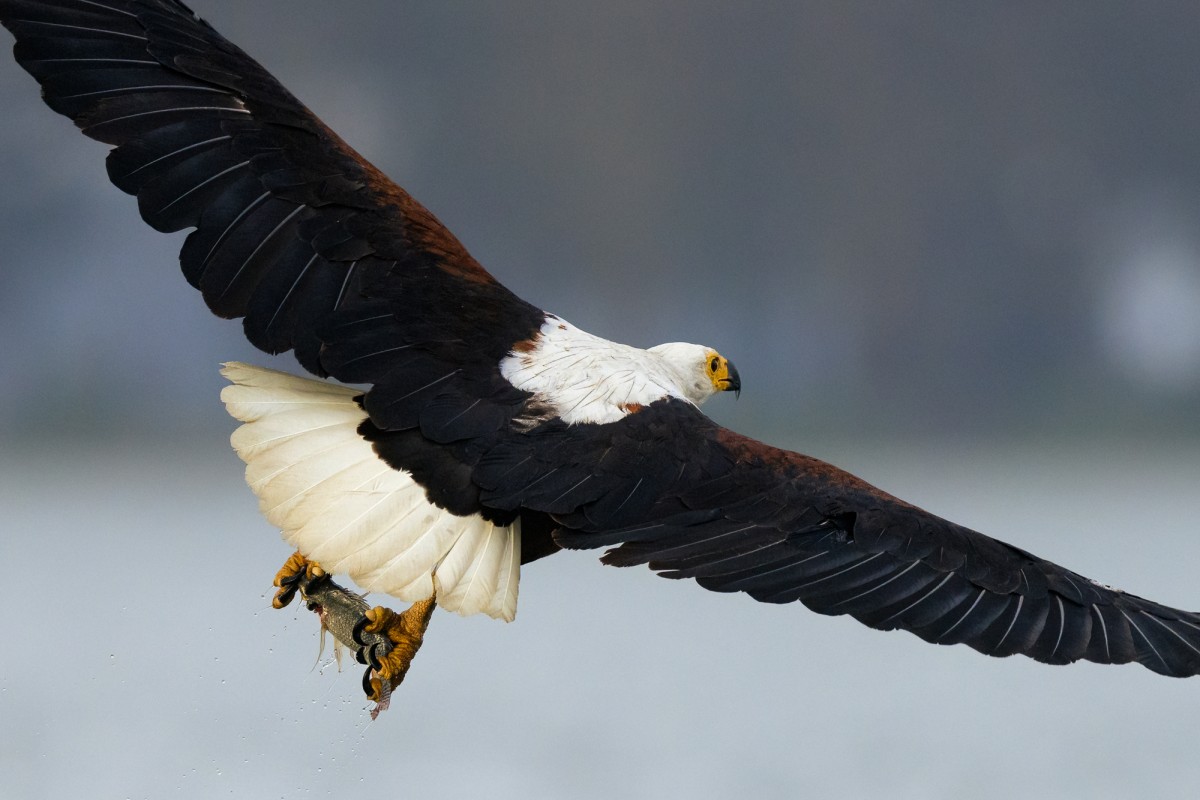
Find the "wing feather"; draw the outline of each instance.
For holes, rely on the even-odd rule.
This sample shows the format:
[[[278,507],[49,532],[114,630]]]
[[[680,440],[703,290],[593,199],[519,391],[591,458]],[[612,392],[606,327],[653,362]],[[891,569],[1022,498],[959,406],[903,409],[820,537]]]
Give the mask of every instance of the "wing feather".
[[[501,387],[497,364],[515,343],[535,334],[545,315],[504,290],[431,213],[342,141],[261,66],[175,0],[50,1],[0,0],[0,22],[16,35],[16,60],[41,83],[46,104],[75,121],[86,135],[115,146],[109,157],[109,175],[119,188],[137,196],[143,219],[160,231],[194,228],[181,254],[182,269],[216,314],[244,318],[249,341],[271,354],[294,349],[302,365],[313,372],[353,381],[337,372],[341,363],[353,361],[360,338],[337,342],[338,320],[358,320],[358,305],[383,306],[388,318],[379,324],[391,341],[424,348],[427,376],[377,350],[351,370],[358,381],[375,384],[368,406],[417,408],[425,398],[397,398],[411,378],[432,380],[456,369],[466,403],[492,398],[478,389]],[[324,345],[337,346],[339,357],[327,363],[322,354]]]
[[[1138,662],[1155,671],[1176,676],[1200,674],[1200,615],[1167,607],[1097,583],[1032,554],[930,514],[816,459],[773,448],[723,429],[686,404],[664,400],[603,430],[556,432],[554,440],[580,441],[566,450],[572,463],[533,436],[500,446],[481,461],[475,475],[489,501],[550,511],[554,499],[529,478],[554,472],[554,482],[573,484],[587,475],[595,500],[566,513],[554,508],[561,526],[555,541],[569,548],[611,547],[602,560],[621,567],[644,563],[667,578],[695,578],[704,588],[724,592],[741,591],[764,603],[800,602],[818,613],[851,616],[874,628],[907,630],[935,644],[963,643],[992,656],[1021,654],[1055,665],[1083,659],[1105,663]],[[637,522],[627,523],[621,504],[635,492],[642,493]],[[589,452],[605,453],[605,470],[586,459]]]
[[[0,0],[0,22],[16,35],[16,60],[41,84],[47,105],[72,119],[86,135],[113,146],[106,161],[112,183],[137,198],[142,218],[160,232],[192,228],[179,256],[183,273],[216,315],[242,319],[248,341],[270,354],[293,350],[300,364],[312,373],[370,385],[363,400],[372,450],[390,467],[411,473],[435,502],[461,516],[485,512],[467,475],[487,440],[505,430],[529,397],[500,376],[499,363],[517,343],[534,338],[547,316],[500,285],[429,211],[347,145],[266,71],[177,0]],[[302,463],[282,443],[272,457],[264,454],[251,479],[271,488],[275,518],[291,520],[294,476],[345,487],[336,453],[306,453]],[[554,550],[543,522],[532,554]],[[328,491],[308,486],[322,502],[335,503]],[[516,515],[490,513],[489,519],[508,525]],[[315,462],[326,457],[332,466],[322,473]]]

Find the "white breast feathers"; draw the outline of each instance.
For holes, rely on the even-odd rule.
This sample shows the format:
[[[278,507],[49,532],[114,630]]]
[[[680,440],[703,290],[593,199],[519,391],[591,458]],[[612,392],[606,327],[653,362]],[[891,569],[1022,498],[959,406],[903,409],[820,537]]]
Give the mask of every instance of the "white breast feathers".
[[[534,394],[536,401],[569,424],[614,422],[643,407],[668,396],[699,403],[685,387],[690,387],[693,372],[703,364],[707,349],[696,345],[671,345],[675,348],[695,348],[696,354],[689,353],[685,363],[664,356],[657,348],[646,350],[610,341],[590,334],[553,315],[547,315],[547,320],[533,339],[520,343],[500,364],[501,375],[517,388]]]

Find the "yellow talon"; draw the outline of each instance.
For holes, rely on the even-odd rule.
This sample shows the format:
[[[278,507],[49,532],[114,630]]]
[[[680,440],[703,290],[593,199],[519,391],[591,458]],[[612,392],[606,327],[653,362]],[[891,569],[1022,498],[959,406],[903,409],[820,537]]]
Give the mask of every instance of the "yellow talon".
[[[368,623],[364,626],[364,630],[374,633],[381,633],[387,622],[397,615],[394,611],[382,606],[376,606],[363,613]]]
[[[373,673],[369,671],[363,684],[364,691],[368,699],[373,702],[382,703],[389,692],[385,693],[385,688],[382,680]]]
[[[271,601],[274,609],[282,609],[290,603],[295,594],[301,580],[312,581],[322,577],[327,574],[319,564],[306,558],[298,549],[287,560],[283,566],[274,577],[273,584],[278,590]]]
[[[372,713],[372,718],[386,707],[393,689],[403,681],[421,644],[437,603],[433,597],[417,602],[400,614],[380,605],[362,611],[357,623],[348,631],[344,621],[357,611],[340,599],[344,595],[353,598],[361,607],[366,605],[358,595],[352,595],[329,581],[322,581],[328,574],[317,562],[309,560],[298,550],[291,554],[274,578],[273,584],[277,589],[271,604],[277,610],[287,606],[298,591],[302,592],[312,608],[322,615],[322,628],[331,630],[338,639],[349,646],[357,648],[357,660],[368,665],[362,686],[369,699],[379,704]]]
[[[371,700],[379,701],[384,695],[385,681],[389,691],[402,682],[422,642],[436,605],[434,597],[418,602],[404,612],[399,614],[385,607],[377,606],[364,612],[364,618],[359,627],[359,631],[383,635],[392,645],[391,650],[378,659],[363,686]]]

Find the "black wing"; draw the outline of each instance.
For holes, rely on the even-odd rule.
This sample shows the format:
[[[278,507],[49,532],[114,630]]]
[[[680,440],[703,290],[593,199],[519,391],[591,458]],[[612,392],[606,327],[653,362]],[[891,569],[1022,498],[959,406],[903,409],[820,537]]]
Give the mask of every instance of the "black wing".
[[[73,120],[87,136],[116,146],[108,156],[108,173],[117,187],[136,196],[143,219],[162,232],[194,227],[181,252],[182,271],[217,315],[244,319],[245,334],[254,345],[272,354],[292,349],[306,370],[352,383],[374,383],[365,403],[374,420],[385,429],[424,425],[436,441],[456,441],[502,428],[525,398],[499,376],[497,365],[515,343],[533,337],[545,314],[516,297],[486,272],[432,214],[349,147],[253,60],[176,0],[0,0],[0,22],[16,36],[15,57],[41,83],[46,104]]]
[[[620,545],[603,556],[606,563],[621,566],[646,564],[668,578],[694,578],[707,589],[724,592],[744,591],[763,603],[801,602],[821,614],[847,614],[876,629],[906,629],[935,644],[963,643],[992,656],[1023,654],[1043,662],[1060,664],[1082,659],[1102,663],[1138,662],[1161,674],[1183,677],[1200,673],[1200,615],[1167,607],[1103,585],[1029,553],[925,512],[819,460],[765,445],[718,426],[694,408],[677,401],[661,401],[613,426],[545,426],[524,438],[505,441],[484,457],[475,473],[486,502],[502,507],[523,506],[550,512],[563,526],[555,538],[565,548],[589,548]]]
[[[142,218],[161,232],[192,228],[180,255],[184,274],[218,316],[243,319],[247,338],[272,355],[292,349],[302,366],[320,376],[373,385],[363,399],[373,430],[390,432],[381,456],[394,467],[409,469],[439,504],[459,514],[482,512],[504,523],[510,520],[481,507],[466,464],[476,457],[480,441],[501,435],[529,397],[501,378],[498,364],[518,342],[532,339],[547,316],[501,286],[430,212],[342,141],[263,68],[177,0],[0,0],[0,22],[16,36],[15,59],[41,83],[46,104],[68,117],[89,137],[115,146],[108,156],[108,174],[119,188],[137,196]],[[546,517],[531,514],[524,525],[523,559],[530,560],[555,550]]]

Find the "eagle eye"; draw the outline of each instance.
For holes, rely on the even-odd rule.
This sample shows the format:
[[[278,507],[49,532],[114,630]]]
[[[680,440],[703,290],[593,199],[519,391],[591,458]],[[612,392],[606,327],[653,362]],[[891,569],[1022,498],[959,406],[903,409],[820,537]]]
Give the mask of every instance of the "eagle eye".
[[[709,368],[710,372],[714,373],[718,370],[720,362],[718,357],[715,356],[711,358],[709,364]]]

